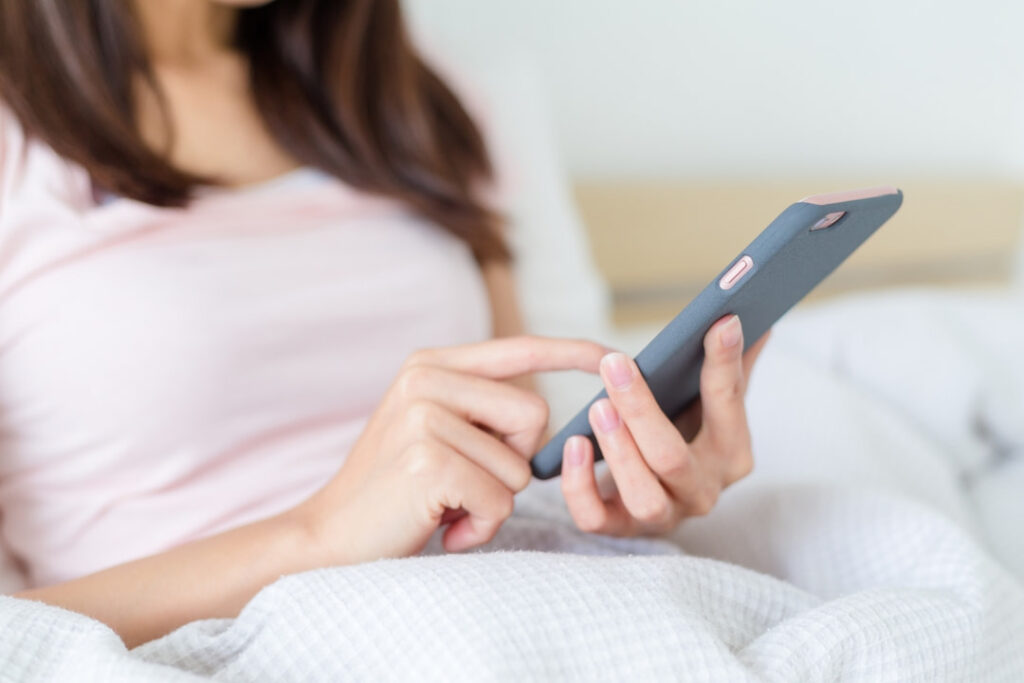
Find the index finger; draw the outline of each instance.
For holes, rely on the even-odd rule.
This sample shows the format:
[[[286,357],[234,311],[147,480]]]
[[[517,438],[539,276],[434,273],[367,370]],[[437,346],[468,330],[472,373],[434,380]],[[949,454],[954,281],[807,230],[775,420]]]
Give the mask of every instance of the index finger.
[[[554,338],[528,335],[494,339],[470,344],[417,351],[410,359],[408,363],[437,366],[492,379],[507,379],[531,373],[574,369],[593,373],[597,372],[601,358],[608,351],[605,347],[590,340]]]
[[[633,360],[623,353],[615,352],[605,356],[601,366],[601,374],[609,397],[631,433],[646,463],[657,476],[676,493],[681,481],[688,480],[691,473],[692,455],[681,434],[660,408],[653,394]]]

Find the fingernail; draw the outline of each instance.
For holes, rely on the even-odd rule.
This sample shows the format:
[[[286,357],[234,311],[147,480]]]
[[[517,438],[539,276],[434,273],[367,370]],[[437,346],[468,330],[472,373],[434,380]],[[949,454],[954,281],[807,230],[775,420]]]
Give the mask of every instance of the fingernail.
[[[576,436],[569,438],[567,445],[567,461],[570,466],[579,466],[583,464],[584,458],[584,451],[582,445],[582,441],[583,437]]]
[[[738,316],[734,315],[721,327],[719,335],[721,344],[724,348],[730,348],[736,346],[742,339],[742,327]]]
[[[632,381],[633,377],[633,373],[632,368],[625,354],[620,352],[616,352],[605,355],[601,362],[605,370],[605,374],[614,388],[621,390],[628,388]]]
[[[603,399],[594,404],[595,414],[597,425],[600,430],[605,433],[613,431],[619,426],[620,422],[618,415],[611,403],[609,399]]]

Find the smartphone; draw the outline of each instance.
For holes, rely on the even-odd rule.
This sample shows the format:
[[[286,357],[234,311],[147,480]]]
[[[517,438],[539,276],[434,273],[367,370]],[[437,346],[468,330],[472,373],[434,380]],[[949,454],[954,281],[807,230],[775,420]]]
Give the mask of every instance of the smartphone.
[[[746,347],[758,340],[779,318],[819,284],[900,208],[903,196],[897,187],[883,186],[807,197],[787,208],[637,355],[635,361],[663,412],[673,420],[699,397],[699,381],[703,355],[703,337],[715,322],[728,314],[737,314],[741,320]],[[545,480],[561,474],[563,447],[569,437],[582,434],[593,442],[596,460],[602,457],[587,416],[590,405],[608,395],[604,390],[596,396],[532,458],[531,464],[534,476]]]

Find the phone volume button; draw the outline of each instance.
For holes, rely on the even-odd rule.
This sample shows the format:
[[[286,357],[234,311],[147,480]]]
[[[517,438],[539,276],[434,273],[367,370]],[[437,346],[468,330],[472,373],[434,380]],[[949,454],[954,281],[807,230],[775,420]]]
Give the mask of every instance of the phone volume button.
[[[728,290],[734,287],[754,266],[754,262],[750,256],[744,255],[723,275],[719,281],[719,287],[723,290]]]

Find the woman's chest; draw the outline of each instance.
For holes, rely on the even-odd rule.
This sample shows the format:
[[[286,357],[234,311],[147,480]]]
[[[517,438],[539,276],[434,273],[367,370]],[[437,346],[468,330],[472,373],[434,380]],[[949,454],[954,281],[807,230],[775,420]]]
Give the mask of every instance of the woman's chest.
[[[221,438],[225,445],[271,428],[323,414],[366,416],[377,402],[402,360],[415,348],[460,343],[488,337],[490,322],[487,299],[477,267],[464,246],[443,232],[396,211],[333,213],[323,208],[308,212],[269,209],[190,220],[185,216],[131,239],[115,241],[51,267],[0,303],[0,418],[9,452],[34,452],[33,459],[119,442],[127,449],[172,452],[199,438]]]

